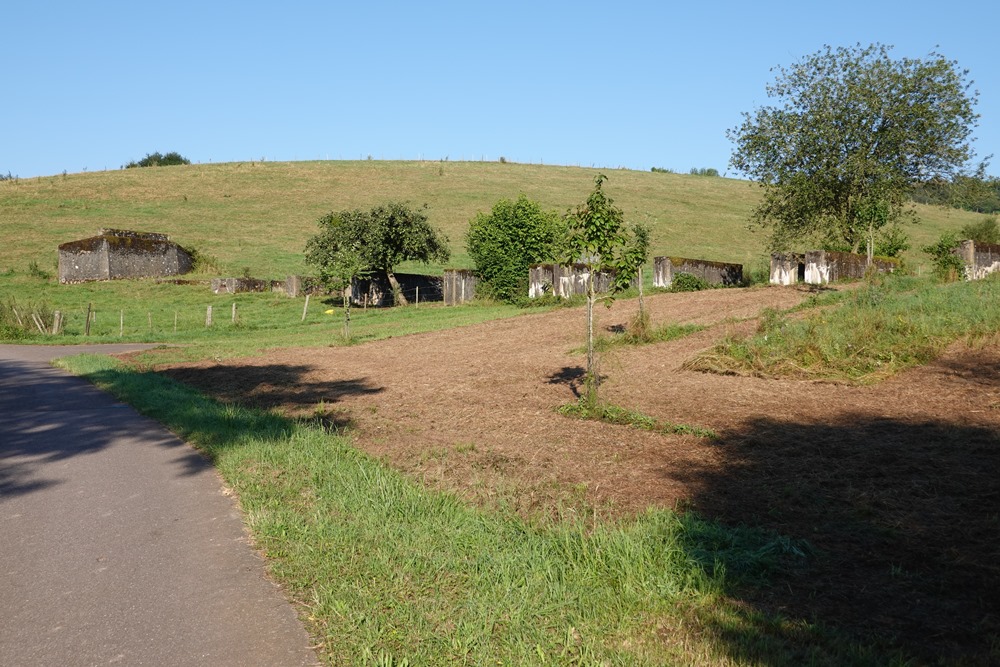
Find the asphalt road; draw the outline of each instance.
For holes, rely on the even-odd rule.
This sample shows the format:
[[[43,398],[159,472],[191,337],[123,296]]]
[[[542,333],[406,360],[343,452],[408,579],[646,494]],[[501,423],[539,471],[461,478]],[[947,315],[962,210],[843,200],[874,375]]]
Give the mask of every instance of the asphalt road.
[[[83,351],[116,351],[140,346],[94,346],[90,349],[0,345],[0,666],[152,665],[273,666],[318,664],[307,634],[281,590],[266,578],[263,561],[249,544],[239,512],[212,466],[199,453],[161,427],[87,383],[49,366],[51,358]]]

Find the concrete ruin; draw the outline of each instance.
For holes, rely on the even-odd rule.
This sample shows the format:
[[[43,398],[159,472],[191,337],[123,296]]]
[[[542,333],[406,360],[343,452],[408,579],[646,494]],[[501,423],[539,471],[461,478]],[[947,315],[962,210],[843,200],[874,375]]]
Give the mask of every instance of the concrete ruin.
[[[1000,271],[1000,245],[990,244],[978,244],[971,240],[967,240],[962,242],[956,252],[965,263],[964,276],[966,280],[979,280],[994,272]]]
[[[138,232],[125,230],[101,229],[97,236],[61,244],[58,248],[58,268],[59,282],[64,284],[106,280],[172,276],[187,273],[193,268],[193,257],[164,234]]]
[[[443,297],[445,305],[459,305],[474,299],[479,279],[473,271],[461,269],[450,269],[444,271],[443,286]]]
[[[571,265],[549,264],[540,264],[531,266],[529,270],[529,298],[537,298],[547,295],[552,295],[564,298],[569,298],[575,295],[586,295],[589,269],[586,264],[578,263]],[[613,274],[605,271],[600,271],[595,274],[595,293],[605,293],[610,291]]]
[[[687,273],[700,278],[711,285],[735,286],[743,283],[743,265],[667,256],[654,257],[654,268],[653,283],[654,287],[668,288],[672,285],[674,276],[680,273]]]
[[[771,255],[770,270],[770,284],[792,285],[802,282],[813,285],[822,285],[841,280],[854,280],[863,278],[869,268],[867,256],[853,253],[831,251],[815,250],[804,253],[775,253]],[[899,268],[899,260],[875,257],[871,265],[878,273],[893,273]]]

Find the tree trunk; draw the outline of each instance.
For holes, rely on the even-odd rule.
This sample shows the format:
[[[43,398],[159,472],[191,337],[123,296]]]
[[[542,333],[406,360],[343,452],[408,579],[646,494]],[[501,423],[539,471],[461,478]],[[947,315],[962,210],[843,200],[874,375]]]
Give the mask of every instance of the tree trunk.
[[[408,305],[408,301],[405,296],[401,287],[392,271],[386,270],[388,280],[393,293],[393,297],[395,305]]]
[[[593,408],[598,404],[600,377],[597,367],[594,345],[594,304],[595,300],[594,281],[594,267],[588,271],[587,294],[587,357],[586,396],[588,407]]]

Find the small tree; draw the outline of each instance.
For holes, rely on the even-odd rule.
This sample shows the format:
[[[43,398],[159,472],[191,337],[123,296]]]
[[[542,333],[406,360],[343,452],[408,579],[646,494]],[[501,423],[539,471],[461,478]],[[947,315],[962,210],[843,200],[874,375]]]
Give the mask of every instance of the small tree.
[[[426,215],[420,210],[414,210],[402,203],[392,202],[374,207],[370,211],[354,210],[328,214],[319,220],[320,233],[308,240],[306,247],[306,262],[317,267],[324,281],[336,281],[346,276],[351,279],[363,273],[380,272],[384,273],[399,303],[404,305],[408,303],[394,274],[394,268],[403,261],[446,262],[450,256],[447,238],[428,223]],[[347,276],[352,268],[358,270]]]
[[[629,287],[648,250],[648,234],[645,238],[646,248],[641,247],[643,240],[629,234],[624,226],[624,214],[602,190],[603,182],[608,179],[602,174],[595,179],[595,187],[585,203],[567,216],[568,230],[566,263],[583,262],[587,267],[587,347],[586,402],[590,408],[596,407],[599,399],[600,376],[594,346],[594,306],[596,299],[594,278],[598,271],[603,270],[612,273],[611,292],[602,298],[609,307],[617,293]]]
[[[361,250],[362,240],[354,237],[343,215],[331,213],[320,219],[319,224],[324,231],[307,241],[306,262],[318,268],[320,279],[326,287],[332,290],[341,290],[343,294],[344,320],[344,339],[350,341],[350,324],[351,290],[354,279],[368,275],[368,269]]]
[[[502,199],[495,203],[490,214],[478,213],[470,224],[466,239],[468,251],[475,264],[480,286],[490,297],[510,303],[523,299],[527,294],[529,269],[532,264],[556,260],[556,244],[565,230],[557,213],[544,211],[538,203],[522,195],[515,201]]]

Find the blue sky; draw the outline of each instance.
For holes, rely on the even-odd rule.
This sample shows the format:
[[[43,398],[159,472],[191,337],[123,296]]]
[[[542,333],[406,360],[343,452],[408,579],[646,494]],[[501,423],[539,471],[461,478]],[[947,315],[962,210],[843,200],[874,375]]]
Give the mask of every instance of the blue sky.
[[[712,167],[726,173],[732,146],[724,132],[740,123],[740,113],[768,103],[765,90],[775,65],[787,65],[824,47],[877,42],[893,45],[896,57],[924,57],[934,49],[966,68],[980,93],[975,148],[978,156],[998,155],[988,172],[1000,175],[1000,58],[996,49],[997,8],[960,11],[958,3],[904,2],[623,2],[328,2],[56,2],[9,2],[0,14],[4,96],[0,109],[0,171],[23,177],[113,169],[153,151],[177,151],[197,163],[255,160],[357,159],[493,160],[634,169]]]

